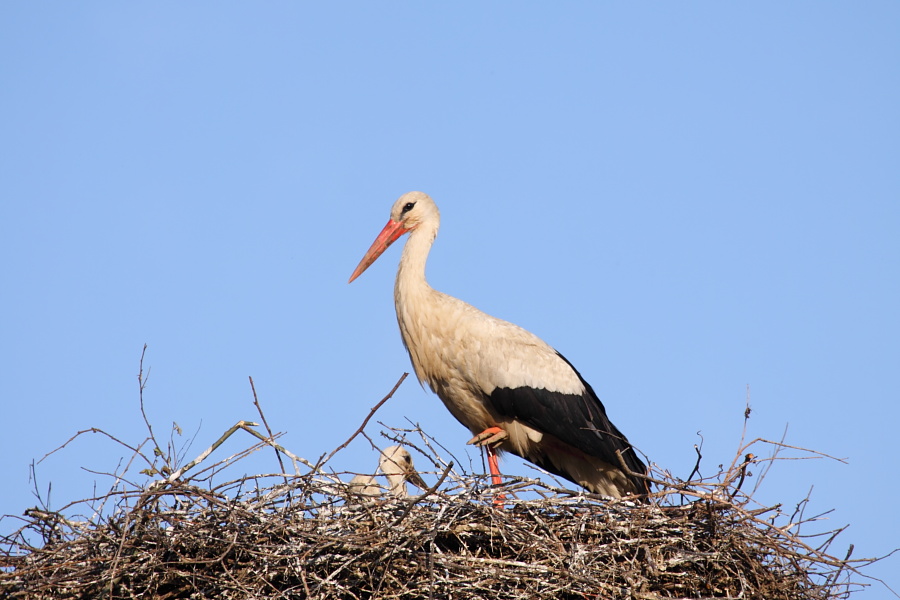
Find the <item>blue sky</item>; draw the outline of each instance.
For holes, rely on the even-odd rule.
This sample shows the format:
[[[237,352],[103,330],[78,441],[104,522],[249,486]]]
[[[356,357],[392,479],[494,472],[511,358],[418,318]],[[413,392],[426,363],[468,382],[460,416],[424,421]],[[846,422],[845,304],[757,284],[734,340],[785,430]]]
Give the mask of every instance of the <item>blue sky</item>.
[[[835,552],[853,543],[857,557],[880,555],[900,546],[895,469],[900,323],[900,6],[895,3],[614,3],[374,4],[80,3],[0,5],[0,197],[0,249],[5,257],[0,332],[0,394],[6,427],[0,440],[1,514],[18,514],[35,503],[27,466],[83,429],[97,427],[133,444],[145,438],[136,380],[142,345],[148,343],[145,406],[161,437],[175,421],[196,441],[185,453],[191,459],[238,419],[257,419],[247,378],[252,375],[269,422],[292,452],[313,459],[342,443],[409,366],[393,316],[392,284],[400,247],[391,249],[352,286],[345,282],[402,192],[417,189],[432,194],[442,211],[442,228],[427,270],[433,286],[535,332],[566,355],[600,394],[612,419],[651,460],[685,477],[702,434],[707,476],[732,459],[740,437],[748,386],[753,409],[748,435],[785,441],[848,460],[784,461],[768,472],[759,501],[792,505],[812,490],[812,508],[831,512],[823,529],[850,524]],[[109,479],[86,470],[112,472],[126,452],[98,435],[81,437],[37,467],[38,483],[57,507],[109,487]],[[376,416],[392,427],[416,422],[461,457],[468,436],[433,396],[410,378]],[[377,459],[361,440],[336,457],[335,469],[367,470]],[[868,570],[900,589],[897,557]],[[247,469],[274,470],[272,455],[257,455]],[[506,473],[534,474],[515,458],[505,460]],[[862,598],[889,597],[876,584]],[[250,439],[222,447],[236,452]]]

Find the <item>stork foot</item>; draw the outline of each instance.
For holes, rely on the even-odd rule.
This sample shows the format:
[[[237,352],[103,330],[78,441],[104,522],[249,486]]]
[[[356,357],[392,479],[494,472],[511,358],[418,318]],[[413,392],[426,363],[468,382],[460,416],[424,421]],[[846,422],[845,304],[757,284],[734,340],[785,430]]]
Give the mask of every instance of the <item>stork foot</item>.
[[[504,430],[496,426],[494,427],[490,427],[475,436],[466,443],[470,445],[483,446],[490,448],[495,447],[504,441],[509,437],[508,433]]]

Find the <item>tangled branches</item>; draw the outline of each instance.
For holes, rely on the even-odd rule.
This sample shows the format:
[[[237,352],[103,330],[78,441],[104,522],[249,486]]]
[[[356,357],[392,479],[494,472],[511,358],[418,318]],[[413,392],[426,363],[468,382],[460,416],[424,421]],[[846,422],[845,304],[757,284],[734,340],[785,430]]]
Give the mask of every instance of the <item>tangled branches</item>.
[[[89,518],[74,520],[52,511],[29,510],[20,529],[2,539],[0,595],[9,598],[278,598],[636,598],[746,598],[797,600],[844,598],[864,584],[849,579],[870,561],[830,556],[828,548],[839,531],[801,537],[802,513],[787,515],[777,507],[755,507],[740,486],[754,457],[748,449],[766,442],[746,444],[732,465],[712,479],[683,482],[662,471],[652,473],[659,489],[649,504],[615,501],[530,479],[508,478],[498,490],[482,477],[463,472],[436,450],[436,442],[418,429],[392,430],[386,436],[408,447],[433,464],[432,487],[416,497],[360,500],[347,487],[348,474],[328,470],[337,451],[315,464],[293,455],[244,421],[225,433],[248,431],[259,439],[244,455],[267,446],[277,449],[280,464],[289,459],[294,472],[244,476],[216,486],[188,473],[214,452],[220,440],[198,458],[178,469],[170,460],[148,485],[118,484],[106,497],[87,502]],[[499,506],[493,501],[501,491],[504,499]]]

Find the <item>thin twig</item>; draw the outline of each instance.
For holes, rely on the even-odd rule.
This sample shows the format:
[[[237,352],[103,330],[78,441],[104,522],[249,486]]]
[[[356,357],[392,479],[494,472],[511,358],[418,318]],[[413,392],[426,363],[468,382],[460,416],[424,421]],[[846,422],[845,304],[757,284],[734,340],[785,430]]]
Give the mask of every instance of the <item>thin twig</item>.
[[[143,346],[139,364],[138,383],[139,381],[139,399],[140,411],[154,445],[154,455],[159,457],[166,463],[166,467],[171,471],[172,467],[169,463],[168,457],[164,455],[156,438],[151,424],[146,414],[144,403],[143,393],[150,375],[150,367],[148,367],[146,377],[144,374],[143,363],[148,346],[145,342]]]
[[[101,434],[113,441],[139,455],[143,458],[148,465],[152,467],[152,462],[140,453],[138,448],[132,446],[126,443],[105,431],[98,428],[93,427],[88,429],[78,431],[60,446],[49,452],[35,463],[39,464],[53,454],[63,449],[69,444],[81,435],[88,433],[92,433]],[[139,445],[142,447],[146,440]]]
[[[745,479],[746,474],[748,465],[752,463],[755,459],[755,455],[751,453],[746,453],[744,462],[740,465],[739,472],[739,480],[737,484],[734,488],[729,497],[733,499],[740,489]]]
[[[153,482],[148,488],[149,492],[163,485],[172,483],[180,478],[186,472],[204,460],[232,435],[236,430],[241,429],[251,431],[249,427],[258,425],[256,423],[245,421],[239,421],[224,433],[208,448],[189,463],[178,469],[166,478]]]
[[[259,414],[263,424],[268,434],[270,440],[275,440],[274,435],[270,427],[259,403],[257,394],[252,376],[248,376],[253,396],[253,402]],[[282,472],[286,472],[284,466],[279,449],[273,447]],[[289,483],[287,477],[285,477],[285,483]]]
[[[393,524],[393,527],[398,526],[406,517],[415,505],[421,500],[434,493],[442,484],[452,469],[454,463],[450,462],[445,469],[435,484],[426,490],[420,495],[412,498],[408,503],[404,511]]]
[[[256,424],[245,422],[241,428],[266,444],[274,448],[281,453],[287,456],[297,463],[303,464],[313,470],[316,470],[316,466],[305,459],[296,455],[280,445],[275,443],[274,442],[271,437],[266,437],[249,427]],[[299,472],[295,465],[295,473],[299,474]]]
[[[387,395],[378,402],[370,411],[358,429],[342,444],[333,450],[324,460],[320,460],[316,466],[317,468],[326,463],[338,452],[348,446],[365,428],[370,419],[374,416],[375,412],[388,400],[389,400],[407,377],[409,377],[405,371]]]
[[[702,458],[701,450],[702,446],[703,438],[698,430],[697,435],[701,437],[701,445],[694,444],[694,449],[697,456],[697,459],[693,468],[686,481],[692,481],[695,474],[699,475],[699,469]]]

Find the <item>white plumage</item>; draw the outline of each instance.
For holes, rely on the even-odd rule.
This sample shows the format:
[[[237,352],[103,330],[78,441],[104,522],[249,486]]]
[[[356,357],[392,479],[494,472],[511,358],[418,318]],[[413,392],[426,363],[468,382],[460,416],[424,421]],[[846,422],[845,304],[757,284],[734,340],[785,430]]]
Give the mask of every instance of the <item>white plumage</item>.
[[[400,260],[395,285],[395,306],[402,339],[419,380],[427,383],[457,420],[475,435],[471,442],[487,447],[492,474],[499,475],[492,449],[512,452],[591,491],[616,497],[647,492],[644,480],[622,470],[622,460],[632,473],[644,474],[646,469],[627,440],[607,418],[605,410],[595,393],[568,361],[537,336],[509,322],[494,318],[455,298],[432,289],[425,279],[426,259],[439,229],[440,213],[432,199],[421,191],[404,194],[392,207],[390,219],[350,277],[351,283],[401,235],[410,233]]]
[[[379,460],[379,468],[388,480],[388,490],[390,494],[398,498],[404,498],[408,496],[406,484],[408,482],[424,490],[428,488],[414,467],[411,455],[403,446],[390,446],[381,452]],[[375,475],[357,475],[349,482],[350,492],[362,496],[373,497],[382,495],[385,490],[377,482]]]

